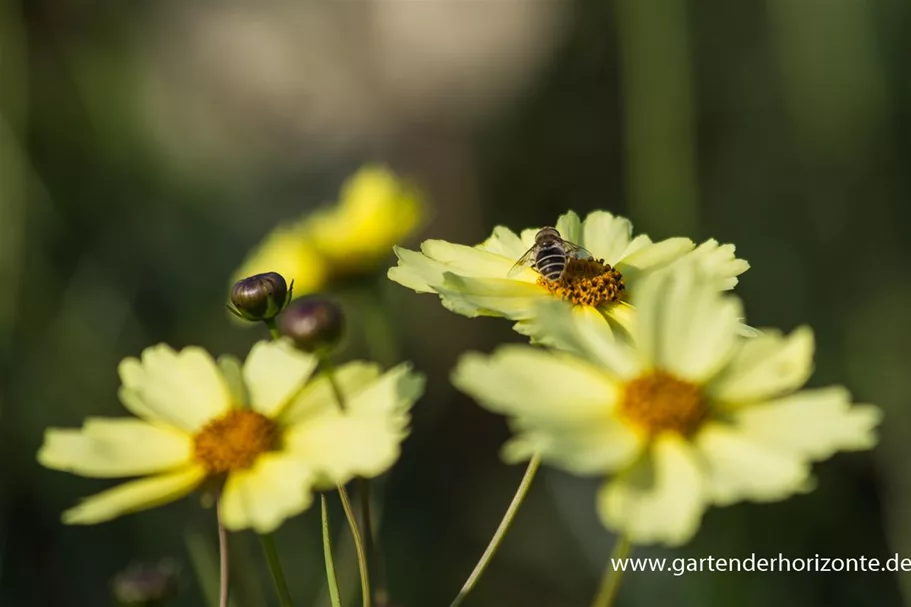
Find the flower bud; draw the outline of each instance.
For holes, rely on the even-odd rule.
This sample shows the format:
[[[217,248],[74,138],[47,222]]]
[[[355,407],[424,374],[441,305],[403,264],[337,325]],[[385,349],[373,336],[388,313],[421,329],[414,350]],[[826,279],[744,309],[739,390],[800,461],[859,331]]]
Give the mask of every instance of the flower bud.
[[[238,316],[246,320],[255,322],[269,320],[275,317],[287,304],[291,296],[291,292],[288,288],[285,279],[279,274],[275,272],[269,272],[242,279],[234,284],[231,295],[231,301],[234,307],[229,309]]]
[[[117,603],[125,607],[145,607],[153,605],[162,605],[166,601],[175,597],[178,589],[178,572],[173,563],[164,561],[155,566],[141,565],[135,565],[122,572],[115,577],[112,584],[113,595]]]
[[[308,352],[326,352],[337,346],[341,339],[344,329],[344,315],[340,306],[334,301],[320,297],[310,297],[297,300],[286,310],[279,320],[279,327],[282,334],[291,338],[297,347]]]

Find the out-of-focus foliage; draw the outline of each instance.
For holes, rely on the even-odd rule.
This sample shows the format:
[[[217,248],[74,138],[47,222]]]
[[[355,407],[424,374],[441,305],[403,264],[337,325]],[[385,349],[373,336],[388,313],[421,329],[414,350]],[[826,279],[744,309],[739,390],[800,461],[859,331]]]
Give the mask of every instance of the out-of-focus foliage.
[[[420,237],[480,243],[497,223],[516,230],[544,224],[570,208],[582,214],[601,208],[626,216],[656,240],[678,235],[733,243],[752,267],[736,286],[754,326],[812,324],[818,342],[813,386],[842,383],[885,410],[881,446],[872,454],[842,454],[816,467],[817,491],[779,504],[734,506],[710,511],[693,543],[680,550],[642,549],[642,556],[748,556],[911,557],[910,322],[911,204],[911,89],[907,75],[911,5],[902,0],[829,0],[488,2],[188,3],[117,4],[11,0],[0,7],[0,606],[109,605],[112,578],[133,563],[172,558],[182,571],[177,605],[213,604],[212,574],[217,568],[213,514],[192,499],[88,529],[64,527],[58,517],[75,499],[111,485],[41,469],[34,460],[45,426],[77,426],[86,415],[118,415],[116,364],[156,341],[242,355],[259,336],[226,322],[229,280],[251,249],[278,224],[335,200],[347,176],[375,161],[413,179],[433,208]],[[523,339],[498,319],[466,319],[385,280],[332,286],[352,321],[340,359],[413,360],[429,381],[398,464],[380,485],[382,538],[393,597],[405,607],[446,604],[462,584],[497,523],[522,473],[499,462],[498,449],[508,435],[506,425],[451,388],[448,375],[460,352]],[[613,540],[594,514],[596,483],[543,469],[500,552],[470,599],[471,605],[557,607],[588,603]],[[911,604],[909,578],[886,573],[670,574],[628,575],[619,600],[625,606],[830,606]],[[311,512],[284,525],[277,542],[299,605],[326,605],[318,514]],[[254,536],[242,532],[232,537],[237,607],[271,604],[272,596]],[[338,523],[341,584],[357,598],[353,551]]]

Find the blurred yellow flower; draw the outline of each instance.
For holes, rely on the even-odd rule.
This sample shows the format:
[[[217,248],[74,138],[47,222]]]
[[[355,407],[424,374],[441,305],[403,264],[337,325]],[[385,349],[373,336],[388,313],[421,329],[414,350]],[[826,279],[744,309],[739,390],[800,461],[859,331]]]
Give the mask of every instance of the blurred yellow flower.
[[[559,281],[549,281],[529,266],[511,278],[510,269],[534,243],[538,228],[525,229],[519,236],[504,226],[497,226],[490,237],[480,245],[472,247],[436,240],[425,240],[419,252],[395,247],[400,262],[387,273],[390,279],[418,292],[439,294],[444,306],[454,312],[471,317],[482,315],[503,317],[516,321],[514,329],[538,341],[548,341],[537,321],[536,303],[557,299],[570,300],[580,312],[587,311],[593,323],[599,320],[605,332],[614,327],[632,331],[635,313],[630,303],[643,280],[652,273],[675,263],[695,261],[712,277],[718,289],[731,289],[750,264],[734,256],[734,245],[720,245],[712,239],[697,247],[688,238],[671,238],[655,243],[646,234],[633,237],[631,221],[604,211],[593,211],[582,221],[574,211],[560,215],[555,226],[563,239],[584,248],[594,256],[593,260],[571,259]]]
[[[289,286],[293,283],[293,295],[297,296],[318,291],[325,285],[329,271],[326,262],[313,245],[306,233],[305,221],[297,220],[277,226],[254,250],[232,277],[232,284],[247,277],[270,272],[276,272],[284,278]]]
[[[379,166],[367,166],[358,171],[343,185],[339,202],[336,206],[317,211],[306,221],[306,228],[315,247],[336,274],[352,274],[373,271],[391,252],[393,246],[401,242],[418,227],[423,219],[425,210],[417,191],[413,186],[401,180],[391,171]]]
[[[739,334],[740,301],[719,292],[713,282],[701,279],[690,264],[648,277],[633,296],[639,319],[629,339],[614,339],[604,323],[585,320],[597,312],[571,313],[563,302],[541,304],[538,321],[566,351],[547,351],[527,346],[504,346],[489,356],[473,353],[464,356],[454,372],[453,383],[491,410],[509,416],[515,436],[503,449],[503,458],[513,463],[540,453],[542,460],[580,475],[614,475],[600,489],[597,508],[604,525],[638,543],[682,544],[695,535],[705,508],[744,500],[775,501],[812,488],[811,462],[826,459],[839,450],[866,450],[876,443],[874,428],[882,417],[878,407],[852,404],[849,393],[842,386],[800,391],[812,370],[813,336],[809,328],[800,328],[787,337],[773,331],[748,339]]]
[[[37,460],[44,466],[92,478],[145,476],[88,498],[63,514],[64,523],[93,524],[176,500],[209,480],[223,483],[220,500],[223,522],[231,530],[250,528],[264,534],[310,506],[313,488],[329,488],[358,476],[373,477],[387,470],[398,457],[400,441],[407,435],[410,407],[423,390],[423,380],[403,364],[382,375],[377,365],[355,362],[340,367],[336,377],[347,400],[345,413],[340,411],[327,379],[319,375],[308,382],[318,363],[314,356],[296,351],[287,341],[256,343],[243,366],[233,358],[220,359],[218,365],[203,349],[192,347],[176,352],[163,344],[144,350],[141,360],[129,358],[120,363],[121,401],[137,418],[89,418],[80,430],[48,429]]]
[[[294,279],[294,297],[321,290],[332,279],[374,272],[391,252],[393,245],[401,242],[418,227],[424,218],[425,208],[417,189],[384,167],[369,165],[359,170],[343,184],[340,199],[336,205],[318,210],[301,218],[279,226],[258,245],[233,276],[232,282],[252,275],[272,271],[282,274],[289,283]]]

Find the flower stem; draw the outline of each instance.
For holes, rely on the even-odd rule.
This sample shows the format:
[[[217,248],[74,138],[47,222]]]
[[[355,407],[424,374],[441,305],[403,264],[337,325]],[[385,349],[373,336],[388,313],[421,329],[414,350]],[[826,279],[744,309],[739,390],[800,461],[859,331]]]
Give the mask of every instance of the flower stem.
[[[216,502],[216,506],[219,546],[220,558],[220,580],[219,607],[227,607],[229,595],[229,551],[227,541],[227,532],[222,519],[220,498]]]
[[[395,333],[390,325],[390,312],[385,292],[387,279],[384,274],[380,281],[372,282],[365,288],[361,289],[360,295],[362,316],[366,343],[371,357],[385,366],[393,364],[399,357],[399,348]]]
[[[592,604],[592,607],[611,607],[618,592],[622,581],[625,569],[614,565],[617,560],[624,559],[630,554],[632,547],[630,540],[625,535],[618,537],[609,560],[599,591]]]
[[[332,390],[335,398],[340,409],[343,413],[347,409],[344,396],[338,383],[335,373],[335,367],[327,355],[320,356],[320,364],[323,369]]]
[[[275,340],[281,339],[281,334],[277,326],[276,322],[274,318],[270,318],[263,321],[268,328],[271,336]]]
[[[321,504],[322,528],[322,534],[328,585],[330,598],[332,607],[341,607],[341,602],[340,595],[333,558],[326,498],[324,494],[320,494]]]
[[[372,280],[359,290],[366,343],[372,358],[385,366],[393,364],[398,358],[399,353],[396,335],[390,324],[390,310],[386,291],[387,281],[385,275]],[[373,597],[378,604],[383,605],[389,602],[389,595],[386,586],[385,569],[371,510],[373,505],[370,479],[362,478],[358,483],[361,514],[368,564],[372,579]]]
[[[360,575],[363,607],[371,607],[371,598],[368,567],[365,548],[360,530],[346,489],[344,485],[338,483],[337,488],[351,531],[354,541],[357,554]],[[327,355],[322,355],[320,362],[329,382],[340,409],[343,413],[347,409],[344,396],[336,380],[334,367]]]
[[[369,575],[364,545],[357,521],[346,488],[340,484],[337,486],[340,497],[353,537],[357,554],[361,582],[362,598],[363,607],[370,607],[371,603],[371,596],[369,579]]]
[[[449,606],[456,607],[461,604],[474,587],[486,568],[502,542],[518,510],[526,496],[540,464],[540,457],[536,455],[530,459],[528,466],[516,492],[500,523],[483,554],[457,596]]]
[[[372,573],[373,593],[377,603],[382,605],[389,601],[388,592],[385,586],[385,578],[377,545],[373,523],[371,496],[371,484],[370,479],[362,478],[359,482],[359,494],[361,509],[361,513],[368,568]]]
[[[291,598],[284,575],[277,551],[273,534],[261,534],[260,537],[263,548],[270,570],[281,607],[291,607],[292,603]]]

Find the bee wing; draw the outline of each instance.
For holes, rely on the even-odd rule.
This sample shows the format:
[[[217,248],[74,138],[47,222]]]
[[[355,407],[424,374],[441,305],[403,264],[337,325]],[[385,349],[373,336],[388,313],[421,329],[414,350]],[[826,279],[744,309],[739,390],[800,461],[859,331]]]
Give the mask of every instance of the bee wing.
[[[512,278],[521,272],[526,267],[533,266],[534,262],[536,247],[535,245],[528,249],[516,263],[512,266],[507,275],[508,278]]]
[[[594,257],[588,250],[580,246],[573,243],[567,241],[563,241],[568,254],[580,259],[593,259]]]

